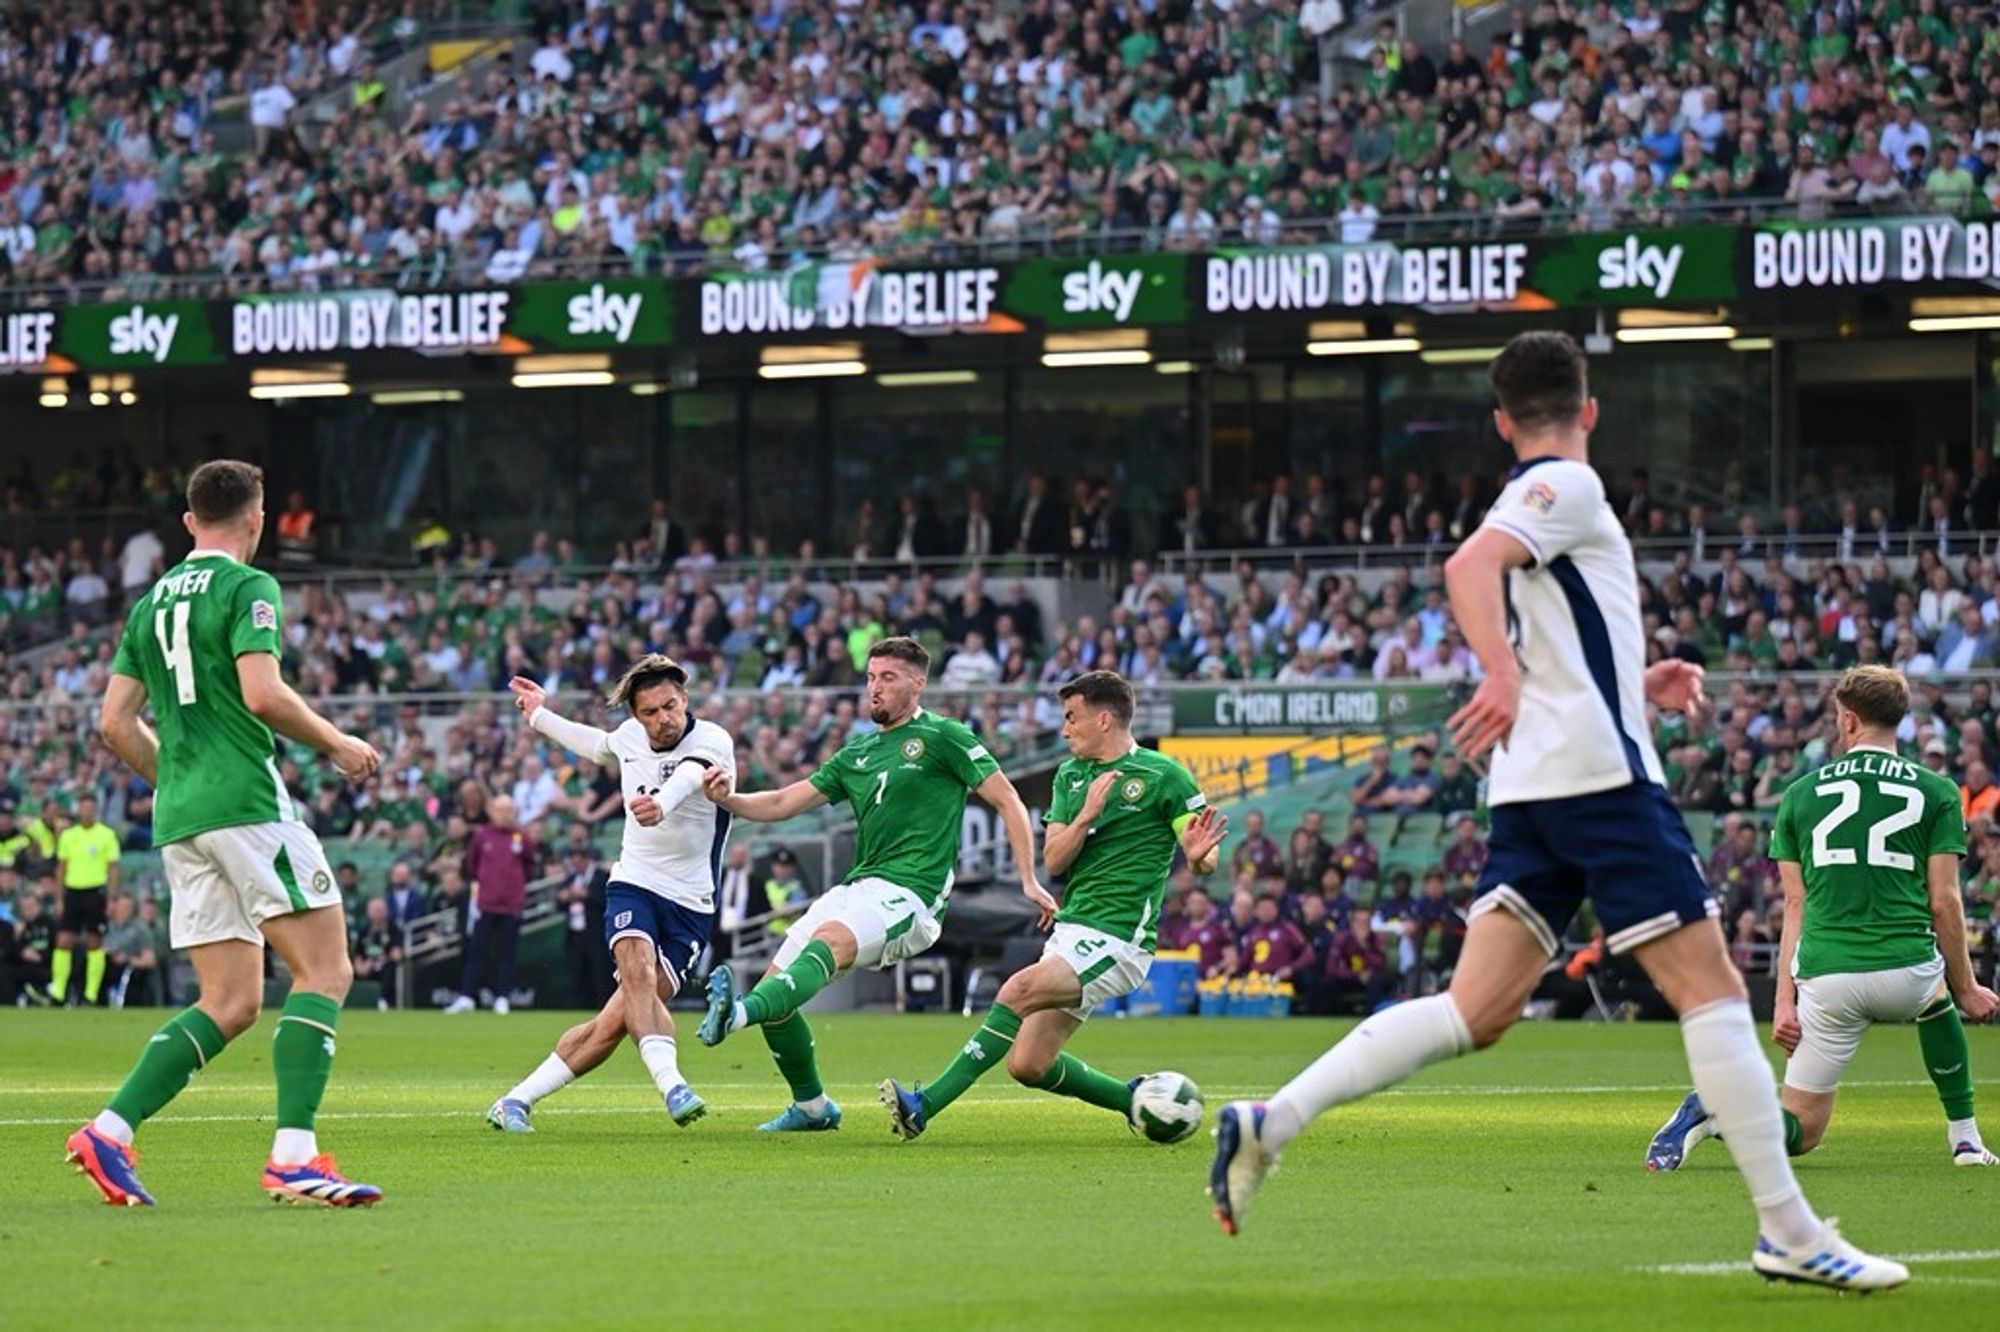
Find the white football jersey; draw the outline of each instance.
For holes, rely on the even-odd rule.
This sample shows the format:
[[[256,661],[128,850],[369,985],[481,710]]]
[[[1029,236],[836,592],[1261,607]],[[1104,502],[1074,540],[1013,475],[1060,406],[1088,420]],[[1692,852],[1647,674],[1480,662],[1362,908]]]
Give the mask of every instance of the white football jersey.
[[[1506,573],[1506,621],[1521,669],[1519,708],[1510,738],[1491,758],[1488,799],[1491,805],[1583,795],[1639,782],[1664,783],[1662,770],[1646,729],[1643,634],[1633,553],[1594,469],[1580,461],[1543,457],[1519,462],[1481,525],[1511,534],[1529,551],[1533,563]]]
[[[619,858],[610,871],[610,877],[700,911],[713,911],[719,865],[732,821],[728,813],[712,803],[699,787],[651,828],[640,825],[629,812],[630,802],[640,794],[657,796],[677,768],[690,762],[734,774],[734,744],[726,730],[701,718],[691,722],[678,743],[667,751],[654,750],[641,723],[631,718],[609,733],[608,747],[618,763],[624,799],[627,806]]]

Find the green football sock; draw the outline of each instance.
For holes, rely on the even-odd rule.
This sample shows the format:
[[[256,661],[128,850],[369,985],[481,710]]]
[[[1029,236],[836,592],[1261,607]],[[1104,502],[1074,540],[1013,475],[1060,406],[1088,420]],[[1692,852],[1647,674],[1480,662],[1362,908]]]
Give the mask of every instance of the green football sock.
[[[57,947],[51,958],[51,976],[49,992],[53,1000],[59,1004],[66,1002],[67,998],[73,963],[73,948]]]
[[[85,963],[84,1002],[95,1006],[99,998],[106,969],[106,954],[102,947],[86,951]]]
[[[179,1094],[194,1073],[219,1055],[228,1042],[217,1025],[205,1012],[191,1007],[174,1016],[155,1033],[107,1107],[134,1128],[150,1118]]]
[[[824,1090],[816,1065],[814,1039],[808,1021],[802,1014],[792,1013],[763,1025],[760,1029],[781,1074],[790,1087],[795,1102],[808,1102],[822,1095]]]
[[[1974,1088],[1969,1066],[1969,1050],[1962,1020],[1954,1004],[1948,999],[1918,1018],[1917,1028],[1924,1062],[1949,1119],[1964,1120],[1974,1117]]]
[[[1079,1099],[1091,1104],[1129,1116],[1133,1092],[1126,1084],[1094,1069],[1068,1052],[1063,1052],[1035,1088]]]
[[[802,1007],[834,978],[837,972],[830,947],[821,940],[813,940],[807,944],[797,959],[788,967],[761,980],[743,1000],[746,1023],[753,1024],[772,1022],[789,1015]]]
[[[1783,1120],[1785,1149],[1788,1156],[1798,1156],[1804,1154],[1802,1143],[1802,1125],[1794,1114],[1788,1110],[1781,1110]]]
[[[1023,1021],[1022,1017],[1004,1004],[995,1003],[987,1012],[979,1029],[972,1035],[938,1076],[920,1089],[926,1119],[934,1117],[971,1087],[981,1076],[1003,1063],[1017,1036]]]
[[[311,1130],[329,1075],[335,1051],[334,1035],[340,1006],[328,996],[294,991],[285,1002],[273,1038],[272,1061],[277,1087],[277,1128]]]

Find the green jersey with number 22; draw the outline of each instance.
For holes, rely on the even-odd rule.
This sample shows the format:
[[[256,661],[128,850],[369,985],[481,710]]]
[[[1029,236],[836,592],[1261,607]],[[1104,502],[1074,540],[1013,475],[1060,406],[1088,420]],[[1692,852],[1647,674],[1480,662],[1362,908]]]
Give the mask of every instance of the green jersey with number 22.
[[[1920,965],[1936,955],[1927,884],[1927,859],[1934,854],[1963,854],[1966,846],[1958,789],[1945,777],[1885,750],[1859,747],[1795,781],[1784,793],[1769,842],[1772,859],[1798,863],[1806,889],[1793,972],[1801,980],[1832,973],[1857,973]]]
[[[235,659],[249,653],[280,654],[280,593],[273,577],[219,552],[197,551],[162,577],[135,603],[126,620],[112,670],[142,682],[151,705],[159,742],[153,838],[161,846],[218,828],[296,819],[296,813],[276,767],[272,730],[244,704]]]

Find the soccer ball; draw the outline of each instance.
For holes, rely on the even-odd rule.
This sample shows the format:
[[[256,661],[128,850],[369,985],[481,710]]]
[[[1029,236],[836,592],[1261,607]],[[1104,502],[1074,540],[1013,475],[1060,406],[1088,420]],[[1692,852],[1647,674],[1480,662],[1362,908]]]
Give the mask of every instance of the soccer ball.
[[[1184,1140],[1195,1133],[1201,1122],[1203,1110],[1202,1093],[1194,1082],[1178,1072],[1164,1071],[1145,1076],[1134,1090],[1130,1115],[1130,1126],[1153,1142],[1168,1144]]]

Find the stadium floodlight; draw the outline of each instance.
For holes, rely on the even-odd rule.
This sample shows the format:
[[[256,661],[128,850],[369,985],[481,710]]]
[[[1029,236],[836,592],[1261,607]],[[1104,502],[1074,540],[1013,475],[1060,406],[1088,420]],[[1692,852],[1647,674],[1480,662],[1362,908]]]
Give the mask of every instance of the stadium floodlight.
[[[859,376],[868,373],[866,362],[859,360],[832,360],[771,364],[759,366],[758,375],[767,380],[781,380]]]
[[[1194,373],[1197,367],[1192,361],[1182,360],[1157,362],[1154,366],[1155,373],[1162,375],[1185,375]]]
[[[1620,328],[1614,335],[1617,342],[1624,344],[1646,344],[1684,342],[1729,341],[1737,338],[1737,330],[1732,326],[1724,324],[1696,324],[1625,328]]]
[[[370,400],[375,405],[389,406],[463,402],[465,396],[462,390],[449,388],[435,389],[386,390],[371,393]]]
[[[967,369],[903,372],[884,372],[875,377],[878,385],[885,387],[930,387],[973,384],[978,382],[979,376],[977,371]]]
[[[248,393],[254,399],[273,401],[297,399],[345,397],[351,394],[352,386],[344,381],[310,381],[252,384]]]
[[[2000,330],[2000,315],[1961,315],[1912,318],[1908,323],[1909,331],[1916,333]]]
[[[608,370],[578,370],[517,373],[509,379],[513,387],[520,389],[599,387],[609,386],[616,382],[616,376]]]
[[[1728,343],[1730,350],[1744,353],[1773,351],[1774,341],[1771,337],[1753,337],[1734,338]]]
[[[1046,351],[1041,358],[1042,366],[1049,368],[1076,368],[1143,365],[1152,363],[1153,357],[1150,351],[1138,348],[1115,348],[1091,351]]]
[[[1451,348],[1427,349],[1419,352],[1419,359],[1424,363],[1433,365],[1484,364],[1490,362],[1499,355],[1502,349],[1498,347],[1473,347],[1469,348]]]
[[[1423,345],[1419,339],[1412,337],[1389,337],[1385,338],[1355,338],[1308,342],[1305,349],[1309,355],[1323,356],[1365,355],[1420,352]]]

